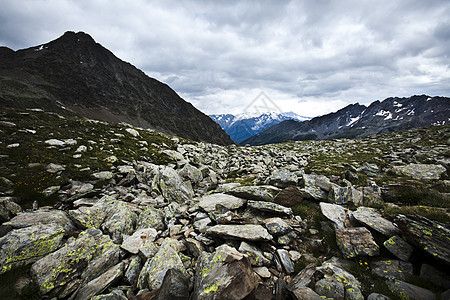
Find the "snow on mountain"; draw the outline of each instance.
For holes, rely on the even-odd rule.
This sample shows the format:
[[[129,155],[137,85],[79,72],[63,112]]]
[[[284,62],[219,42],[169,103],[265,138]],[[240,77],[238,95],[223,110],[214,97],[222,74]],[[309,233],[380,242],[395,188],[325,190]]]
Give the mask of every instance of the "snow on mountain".
[[[238,143],[252,136],[269,127],[286,120],[306,121],[310,119],[309,117],[301,116],[293,112],[278,113],[274,112],[265,112],[261,113],[253,112],[245,112],[237,115],[227,114],[221,114],[209,115],[213,120],[220,125],[233,140]]]

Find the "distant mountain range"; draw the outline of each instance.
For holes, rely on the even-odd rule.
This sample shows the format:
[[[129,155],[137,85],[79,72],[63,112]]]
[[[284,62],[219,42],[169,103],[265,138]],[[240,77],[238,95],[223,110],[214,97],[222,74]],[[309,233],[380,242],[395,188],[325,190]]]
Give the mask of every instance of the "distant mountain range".
[[[356,103],[348,106],[336,112],[318,117],[302,122],[291,120],[286,120],[266,129],[255,135],[245,140],[241,141],[241,144],[260,145],[290,141],[343,138],[354,138],[377,134],[430,126],[446,124],[450,122],[450,98],[444,97],[432,97],[425,95],[417,95],[407,98],[388,98],[382,101],[376,101],[367,106]]]
[[[167,134],[175,135],[188,139],[226,145],[233,143],[229,136],[214,122],[206,115],[184,100],[168,86],[148,76],[132,65],[121,60],[108,50],[94,41],[92,37],[85,33],[66,32],[63,36],[51,42],[26,49],[15,51],[6,47],[0,47],[0,106],[22,108],[39,108],[64,115],[70,115],[118,123],[123,122],[145,128],[151,128]]]
[[[220,125],[231,138],[235,142],[239,143],[245,140],[267,128],[286,120],[292,120],[301,121],[308,120],[311,118],[302,116],[292,112],[281,113],[269,112],[263,113],[243,113],[235,115],[231,114],[214,114],[209,116]]]

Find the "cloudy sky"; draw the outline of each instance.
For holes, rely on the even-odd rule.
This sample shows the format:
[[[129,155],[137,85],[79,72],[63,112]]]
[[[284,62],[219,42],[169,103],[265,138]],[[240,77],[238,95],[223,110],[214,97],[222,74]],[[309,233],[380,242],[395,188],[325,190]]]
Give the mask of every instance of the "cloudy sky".
[[[388,0],[246,1],[193,1],[171,0],[160,1],[138,0],[0,0],[0,45],[16,50],[41,44],[57,38],[67,31],[84,31],[120,58],[133,64],[150,76],[168,84],[185,99],[207,114],[216,113],[237,113],[254,110],[259,100],[253,101],[263,91],[273,102],[273,107],[285,111],[292,111],[307,116],[315,116],[335,111],[351,103],[366,104],[392,96],[404,97],[419,94],[450,96],[450,0]]]

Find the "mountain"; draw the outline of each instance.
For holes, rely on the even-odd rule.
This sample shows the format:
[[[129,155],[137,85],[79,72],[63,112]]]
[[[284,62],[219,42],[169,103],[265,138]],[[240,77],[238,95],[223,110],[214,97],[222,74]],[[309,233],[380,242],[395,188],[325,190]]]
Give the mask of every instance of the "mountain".
[[[292,112],[280,113],[268,112],[266,113],[244,113],[236,115],[228,114],[221,114],[209,115],[213,120],[220,125],[231,138],[235,142],[239,143],[245,140],[267,128],[286,120],[291,120],[302,121],[310,119],[310,118],[302,116]]]
[[[292,141],[324,139],[345,138],[354,138],[367,136],[376,134],[445,124],[450,121],[450,98],[444,97],[432,97],[425,95],[415,96],[407,98],[388,98],[381,102],[377,100],[367,107],[358,103],[350,105],[336,112],[314,118],[308,121],[300,122],[289,120],[277,124],[242,142],[242,144],[259,145]]]
[[[38,108],[62,114],[88,118],[117,123],[124,122],[193,140],[202,141],[225,145],[233,143],[223,130],[207,116],[177,95],[169,86],[149,77],[134,66],[117,58],[113,53],[94,41],[92,37],[85,33],[66,32],[63,36],[46,44],[16,51],[0,46],[0,106],[22,108]]]

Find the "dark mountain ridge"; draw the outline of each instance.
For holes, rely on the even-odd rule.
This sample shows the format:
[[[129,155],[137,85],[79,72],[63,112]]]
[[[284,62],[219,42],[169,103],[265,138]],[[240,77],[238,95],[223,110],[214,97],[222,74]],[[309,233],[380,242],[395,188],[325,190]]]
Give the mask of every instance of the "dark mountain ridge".
[[[212,120],[176,94],[169,86],[149,77],[143,72],[132,65],[119,59],[110,51],[94,41],[92,37],[85,33],[66,32],[62,37],[43,45],[15,51],[5,47],[0,48],[0,106],[23,108],[38,108],[63,114],[84,117],[111,122],[126,122],[139,127],[154,129],[161,132],[199,141],[204,141],[224,145],[233,143],[227,134]]]
[[[444,97],[432,97],[425,95],[417,95],[407,98],[401,98],[395,97],[373,102],[367,107],[358,103],[350,105],[336,112],[314,118],[308,121],[300,122],[289,120],[285,121],[273,126],[242,142],[242,144],[259,145],[290,141],[315,140],[341,138],[357,138],[377,134],[430,126],[446,124],[450,119],[450,98]]]

